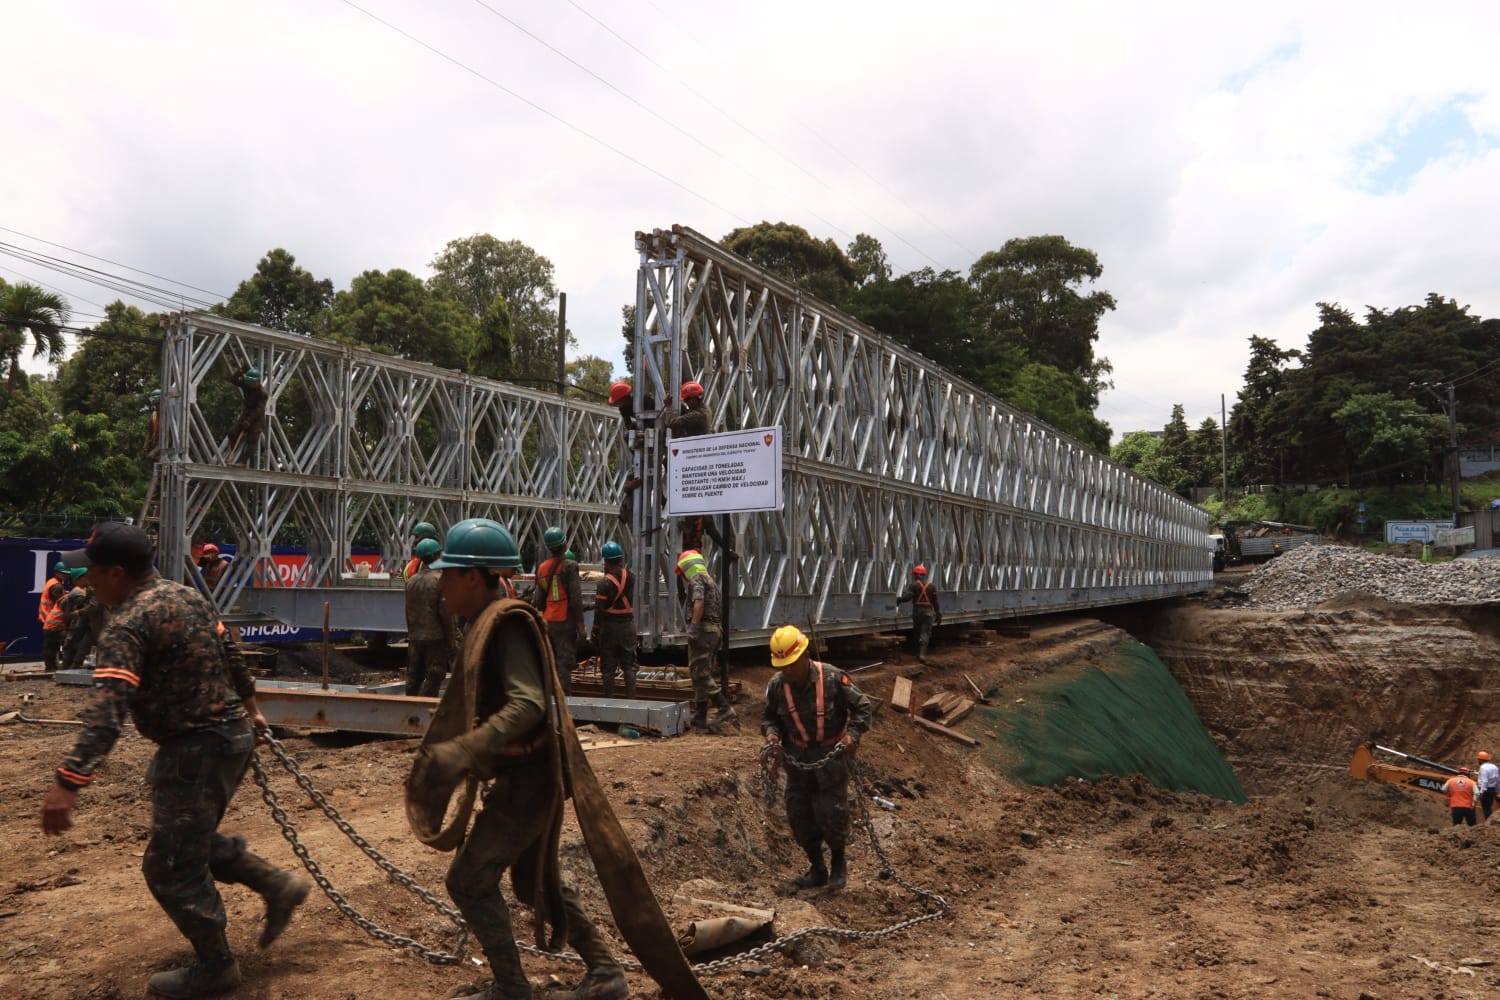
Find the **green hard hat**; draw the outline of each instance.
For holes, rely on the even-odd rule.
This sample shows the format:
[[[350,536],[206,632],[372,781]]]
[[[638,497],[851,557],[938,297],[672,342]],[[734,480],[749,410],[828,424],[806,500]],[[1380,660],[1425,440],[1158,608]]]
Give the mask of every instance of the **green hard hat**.
[[[441,554],[443,550],[442,543],[435,538],[424,537],[415,545],[414,554],[425,562]]]
[[[68,568],[66,571],[72,580],[76,581],[89,571],[89,567]]]
[[[624,553],[622,546],[618,543],[614,541],[608,541],[602,546],[601,555],[606,560],[623,559]]]
[[[421,539],[428,539],[439,540],[440,536],[435,526],[428,522],[423,521],[416,524],[410,533],[415,537]]]
[[[518,549],[511,533],[495,521],[483,518],[472,518],[460,522],[450,529],[439,559],[429,565],[437,569],[483,567],[504,568],[521,568],[521,561]]]
[[[54,573],[66,573],[70,569],[61,561],[54,563],[53,570]]]
[[[566,536],[562,528],[554,526],[546,528],[543,537],[544,545],[550,550],[554,550],[564,548],[566,544]]]
[[[149,394],[149,399],[151,402],[155,402],[159,401],[162,395],[162,391],[159,389],[154,389]]]
[[[260,378],[260,373],[258,369],[250,366],[244,373],[244,380],[251,383],[258,382]]]
[[[571,560],[576,560],[577,557],[575,552],[571,549],[568,549],[564,554],[564,558]]]

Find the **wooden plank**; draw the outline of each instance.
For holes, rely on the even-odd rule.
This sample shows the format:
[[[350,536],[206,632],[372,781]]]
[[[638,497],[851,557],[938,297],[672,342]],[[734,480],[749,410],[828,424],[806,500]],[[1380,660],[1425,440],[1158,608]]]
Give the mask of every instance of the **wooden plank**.
[[[673,902],[693,909],[707,908],[741,916],[765,923],[772,922],[778,914],[776,910],[748,907],[736,904],[700,898],[682,894],[675,894],[672,898]]]
[[[927,719],[917,716],[914,721],[919,727],[946,737],[957,742],[970,747],[976,747],[980,745],[979,741],[957,731]]]
[[[976,702],[970,699],[964,699],[960,705],[941,717],[938,721],[943,726],[950,727],[968,716],[974,709]]]
[[[904,713],[911,714],[913,709],[914,695],[912,680],[905,677],[896,677],[894,681],[891,699],[892,707]]]
[[[934,717],[942,714],[950,709],[944,707],[947,700],[950,696],[948,692],[940,692],[928,698],[919,708],[919,714],[928,717]]]
[[[963,673],[963,677],[974,694],[976,699],[982,701],[985,697],[984,693],[969,675]]]

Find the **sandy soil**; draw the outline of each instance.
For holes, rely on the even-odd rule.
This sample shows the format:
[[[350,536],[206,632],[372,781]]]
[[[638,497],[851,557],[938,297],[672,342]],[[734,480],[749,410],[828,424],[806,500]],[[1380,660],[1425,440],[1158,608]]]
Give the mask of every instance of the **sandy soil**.
[[[1344,760],[1307,761],[1307,778],[1256,794],[1246,806],[1161,792],[1131,777],[1043,790],[1017,786],[986,769],[971,750],[913,729],[903,717],[883,707],[860,758],[900,809],[874,812],[876,827],[901,877],[947,896],[954,915],[877,942],[825,942],[704,980],[715,998],[869,998],[1047,997],[1128,998],[1480,998],[1500,992],[1497,966],[1463,962],[1493,959],[1500,825],[1452,832],[1440,801],[1343,777]],[[0,998],[140,997],[149,974],[185,961],[188,949],[154,905],[138,871],[149,819],[142,778],[152,745],[136,737],[123,740],[97,783],[81,795],[76,828],[60,839],[43,839],[38,818],[41,797],[74,732],[63,726],[0,726],[0,931]],[[753,723],[739,735],[639,741],[589,754],[663,901],[679,892],[778,909],[780,926],[830,925],[873,930],[923,912],[912,896],[885,880],[865,839],[852,850],[852,883],[844,893],[794,893],[788,879],[802,869],[779,808],[766,808]],[[280,941],[264,953],[255,947],[260,901],[240,886],[223,890],[246,981],[238,997],[288,1000],[441,997],[485,977],[482,968],[435,967],[372,940],[315,895]],[[286,744],[359,832],[419,881],[440,893],[447,857],[420,846],[407,832],[400,794],[414,744],[299,733]],[[445,949],[455,943],[449,926],[366,861],[281,773],[272,778],[312,855],[353,903],[379,924]],[[984,647],[944,648],[922,678],[924,689],[1050,655],[1081,635],[1076,622]],[[296,862],[248,778],[223,825],[280,865]],[[89,692],[41,684],[0,684],[0,711],[27,689],[39,695],[33,716],[69,719]],[[571,820],[563,860],[594,914],[608,915]],[[888,697],[894,675],[917,667],[898,653],[860,677],[870,694]],[[576,980],[576,968],[553,959],[528,957],[533,982]],[[712,914],[668,906],[675,927]],[[749,691],[762,690],[766,670],[739,671]],[[657,996],[648,978],[631,976],[633,996]],[[753,698],[740,711],[759,719]]]

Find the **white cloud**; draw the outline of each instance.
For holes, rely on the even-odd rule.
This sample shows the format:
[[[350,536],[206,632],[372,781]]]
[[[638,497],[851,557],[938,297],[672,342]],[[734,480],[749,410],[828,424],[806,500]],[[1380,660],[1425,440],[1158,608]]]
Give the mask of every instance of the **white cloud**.
[[[656,69],[573,6],[484,0],[671,121],[662,122],[473,2],[357,1],[493,81],[479,78],[342,3],[21,5],[7,16],[8,35],[52,40],[7,52],[9,133],[25,137],[0,170],[0,224],[228,293],[273,245],[342,286],[362,269],[404,267],[419,273],[447,240],[480,231],[525,241],[553,260],[582,349],[619,360],[619,306],[634,299],[634,231],[681,222],[714,237],[743,222],[785,218],[843,242],[861,230],[880,237],[897,268],[956,267],[1016,236],[1056,232],[1099,253],[1119,310],[1104,321],[1099,351],[1114,360],[1116,385],[1100,412],[1118,431],[1162,425],[1177,401],[1195,424],[1239,385],[1251,333],[1301,347],[1321,300],[1396,308],[1436,291],[1497,317],[1500,298],[1488,266],[1500,224],[1500,154],[1447,149],[1414,172],[1402,190],[1372,195],[1367,174],[1404,127],[1460,98],[1476,132],[1500,133],[1500,71],[1487,51],[1500,25],[1494,5],[1273,4],[1231,9],[1198,5],[812,3],[580,4],[687,82]],[[33,273],[96,302],[114,295]],[[556,119],[499,90],[496,83],[551,111]]]

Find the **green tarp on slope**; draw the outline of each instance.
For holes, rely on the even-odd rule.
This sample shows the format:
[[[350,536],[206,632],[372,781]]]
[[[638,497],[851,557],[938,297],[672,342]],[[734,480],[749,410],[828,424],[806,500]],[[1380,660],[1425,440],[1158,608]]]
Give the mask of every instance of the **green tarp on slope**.
[[[1196,791],[1238,803],[1246,802],[1246,795],[1178,683],[1150,648],[1134,642],[1116,646],[1112,655],[1058,670],[1005,691],[1022,701],[976,712],[999,734],[1000,768],[1018,779],[1037,786],[1057,785],[1070,776],[1091,780],[1107,775],[1142,774],[1158,787],[1175,791]]]

